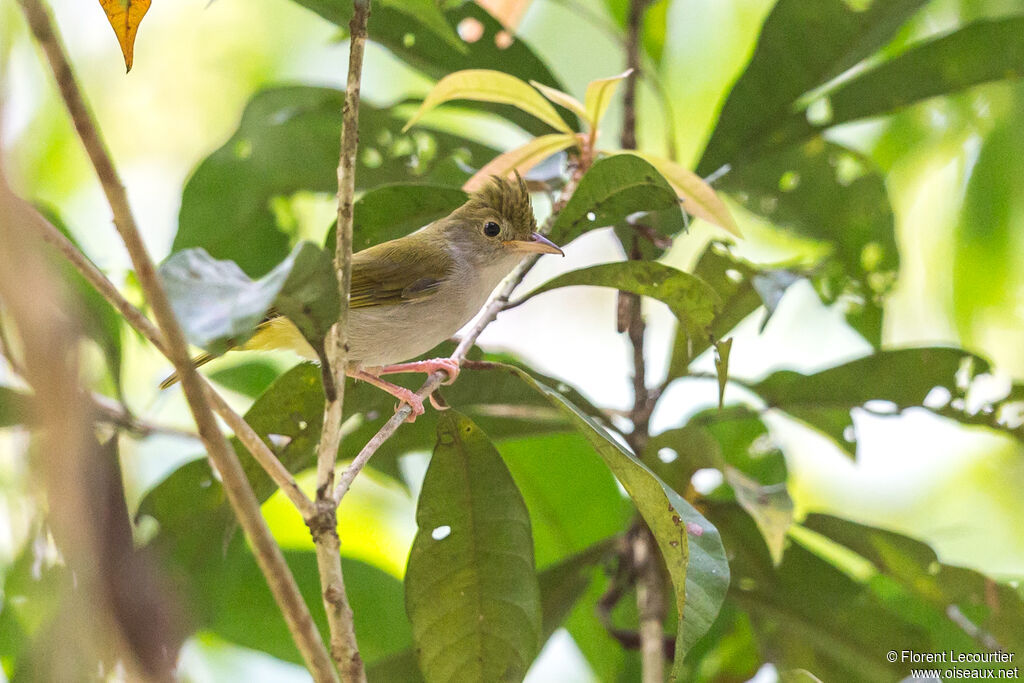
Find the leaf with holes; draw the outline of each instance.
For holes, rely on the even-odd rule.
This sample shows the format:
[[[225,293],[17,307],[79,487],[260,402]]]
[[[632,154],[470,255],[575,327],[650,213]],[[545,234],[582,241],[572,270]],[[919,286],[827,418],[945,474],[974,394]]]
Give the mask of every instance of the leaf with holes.
[[[134,44],[139,25],[150,7],[152,0],[100,0],[100,4],[110,24],[114,31],[122,51],[126,67],[126,71],[130,71],[133,63]]]
[[[636,152],[624,152],[640,157],[656,168],[672,186],[680,198],[684,209],[693,216],[703,219],[726,230],[737,237],[743,237],[732,214],[711,186],[696,174],[675,162],[653,155]]]
[[[642,261],[621,262],[602,264],[565,273],[540,286],[522,298],[521,302],[547,291],[568,286],[583,285],[609,287],[656,299],[665,303],[676,317],[690,340],[702,340],[707,338],[711,324],[721,306],[721,301],[716,292],[700,278],[662,263]]]
[[[257,277],[268,272],[287,255],[292,235],[278,224],[270,207],[273,198],[306,191],[333,195],[337,190],[337,172],[343,91],[297,86],[269,89],[256,94],[249,103],[232,138],[202,162],[185,185],[173,251],[202,246],[213,258],[234,260],[249,276]],[[498,151],[451,134],[418,130],[410,134],[401,133],[403,121],[386,110],[361,102],[359,123],[360,151],[356,181],[356,191],[364,191],[384,184],[415,181],[429,183],[457,157],[461,162],[477,168],[495,156]],[[403,204],[395,204],[395,212],[387,211],[379,216],[386,226],[391,215],[400,223]],[[462,173],[455,184],[460,185],[469,174]]]
[[[305,242],[296,247],[288,257],[262,279],[252,281],[233,261],[216,261],[202,249],[189,249],[172,255],[160,266],[159,273],[175,313],[190,343],[217,354],[244,343],[272,306],[289,316],[314,348],[322,346],[324,334],[338,317],[339,300],[333,267],[329,258],[318,246]]]
[[[473,69],[460,71],[450,74],[439,81],[430,92],[418,110],[402,129],[404,133],[428,112],[441,104],[455,100],[469,100],[511,105],[547,124],[557,130],[571,135],[573,132],[548,101],[543,98],[536,90],[520,79],[500,71],[481,69]]]
[[[633,154],[618,154],[596,161],[584,175],[568,203],[559,214],[552,228],[551,237],[557,243],[563,245],[590,230],[616,224],[633,213],[676,208],[674,225],[667,228],[676,234],[685,228],[676,193],[667,180],[648,162]]]
[[[909,407],[925,407],[935,413],[970,423],[986,423],[998,419],[998,407],[989,406],[990,414],[971,416],[964,411],[965,394],[971,378],[989,371],[988,362],[965,351],[953,348],[912,348],[884,351],[810,375],[789,371],[778,371],[750,387],[771,407],[782,410],[823,432],[844,449],[855,449],[856,435],[851,415],[851,409],[862,407],[877,413],[894,414]]]
[[[676,609],[680,624],[676,638],[676,656],[672,674],[674,681],[682,669],[685,653],[707,632],[721,607],[729,582],[729,565],[718,533],[714,526],[684,499],[666,485],[647,467],[609,435],[607,431],[560,394],[535,379],[527,372],[511,366],[504,366],[504,371],[511,373],[543,396],[584,435],[622,485],[654,534],[673,585]]]
[[[427,682],[521,680],[539,650],[541,630],[541,600],[534,564],[530,519],[524,502],[501,458],[485,434],[470,419],[449,410],[439,417],[435,450],[423,482],[416,516],[419,529],[411,549],[406,577],[406,608],[413,627],[413,639],[421,669]]]
[[[463,190],[470,192],[478,190],[485,186],[492,176],[507,177],[514,169],[524,176],[533,167],[553,155],[579,143],[575,135],[558,133],[538,137],[519,147],[497,156],[478,171],[463,185]]]

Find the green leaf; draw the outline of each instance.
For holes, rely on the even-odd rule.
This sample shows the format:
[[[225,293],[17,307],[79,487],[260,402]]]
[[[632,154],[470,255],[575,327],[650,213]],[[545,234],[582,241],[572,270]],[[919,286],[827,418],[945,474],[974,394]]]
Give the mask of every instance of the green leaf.
[[[0,386],[0,428],[24,424],[30,417],[32,396],[28,393],[5,386]]]
[[[425,114],[443,103],[455,100],[470,100],[511,105],[564,133],[573,132],[555,110],[553,106],[534,89],[520,79],[500,71],[480,69],[473,69],[460,71],[447,75],[438,82],[427,96],[418,110],[402,129],[404,133]]]
[[[934,96],[953,93],[972,86],[991,81],[1024,77],[1024,16],[1014,16],[1009,18],[978,21],[946,35],[922,42],[896,57],[850,79],[823,95],[830,116],[824,121],[811,123],[803,114],[793,114],[786,125],[786,131],[792,140],[812,134],[815,130],[863,118],[882,115]]]
[[[888,414],[894,414],[909,407],[926,407],[938,414],[956,417],[951,409],[964,399],[966,386],[956,378],[962,367],[969,366],[973,376],[988,371],[987,362],[967,352],[952,348],[911,348],[899,350],[883,351],[809,376],[791,371],[778,371],[751,387],[769,406],[780,409],[820,430],[845,449],[853,449],[856,443],[856,436],[850,410],[873,402],[881,402],[867,407]],[[931,391],[937,387],[948,396],[938,404],[925,400]]]
[[[594,122],[584,105],[571,95],[560,90],[535,81],[529,82],[548,99],[552,102],[574,113],[584,121],[589,128],[594,128]]]
[[[924,4],[926,0],[893,0],[869,3],[867,7],[855,7],[847,0],[821,0],[812,4],[801,0],[779,0],[764,25],[753,55],[746,69],[731,91],[697,170],[698,175],[707,176],[727,163],[737,170],[742,158],[754,158],[776,144],[777,129],[786,121],[801,96],[845,71],[884,45],[902,24]],[[794,42],[793,36],[813,36],[813,40]]]
[[[534,568],[530,520],[522,498],[500,456],[480,428],[452,410],[438,418],[438,442],[425,477],[417,511],[418,532],[412,546],[406,577],[406,608],[413,626],[413,638],[424,679],[430,682],[477,680],[522,680],[540,645],[541,625],[540,593]]]
[[[608,287],[654,298],[666,304],[678,320],[690,340],[705,340],[721,302],[717,294],[700,278],[661,263],[641,261],[627,261],[597,265],[569,272],[554,278],[523,297],[520,302],[547,291],[566,286],[583,285]]]
[[[632,68],[623,73],[612,77],[594,80],[589,83],[585,92],[584,107],[587,113],[587,119],[592,122],[593,128],[598,128],[614,96],[620,82],[629,76],[632,71]]]
[[[209,378],[221,386],[249,397],[255,398],[261,395],[281,374],[280,370],[277,365],[265,359],[255,358],[227,367],[218,369],[208,373]]]
[[[684,499],[666,485],[647,467],[610,436],[602,427],[559,394],[518,368],[506,365],[505,369],[536,390],[569,419],[591,444],[625,489],[655,536],[673,584],[677,614],[680,624],[676,640],[676,656],[673,677],[680,671],[685,653],[708,630],[723,601],[729,582],[729,566],[717,530]]]
[[[202,162],[185,186],[173,251],[202,246],[213,258],[234,260],[250,276],[264,275],[287,255],[290,237],[276,224],[270,200],[302,190],[336,194],[343,92],[331,89],[294,86],[266,90],[256,94],[247,106],[238,129],[228,141]],[[358,191],[384,184],[406,181],[427,181],[455,155],[471,167],[480,167],[498,153],[492,149],[447,133],[419,130],[410,135],[400,133],[404,120],[394,117],[388,109],[378,109],[362,101],[360,108],[359,134],[361,142],[355,182]]]
[[[865,577],[855,568],[843,566],[836,559],[800,543],[790,544],[780,565],[775,567],[755,525],[736,504],[709,504],[708,514],[720,528],[730,557],[734,580],[729,595],[731,601],[749,615],[763,658],[781,670],[804,668],[814,671],[826,681],[846,681],[862,683],[903,679],[908,673],[908,664],[887,662],[886,653],[892,649],[922,652],[958,651],[967,652],[978,650],[969,637],[944,614],[886,577]]]
[[[705,220],[726,230],[737,237],[743,237],[732,214],[711,186],[699,176],[688,169],[672,161],[653,155],[631,151],[623,153],[638,156],[654,166],[670,184],[678,195],[685,210],[692,215]]]
[[[525,176],[527,172],[542,161],[563,150],[578,144],[577,138],[570,134],[557,133],[538,137],[517,148],[504,153],[494,158],[478,171],[463,185],[463,189],[470,192],[475,191],[485,186],[493,176],[506,177],[514,170]]]
[[[540,572],[538,578],[541,593],[543,620],[542,643],[546,641],[564,622],[587,589],[591,582],[594,569],[614,555],[617,538],[609,538]]]
[[[734,491],[739,504],[753,518],[765,541],[775,566],[781,563],[785,541],[794,516],[794,504],[788,493],[785,482],[764,486],[732,466],[725,469],[725,478]]]
[[[422,21],[386,5],[375,5],[368,21],[369,38],[388,49],[394,56],[430,76],[439,79],[452,72],[468,69],[489,69],[502,71],[526,82],[533,80],[558,88],[563,88],[543,61],[520,36],[515,36],[510,46],[497,37],[508,32],[497,20],[475,2],[465,2],[444,12],[450,26],[479,25],[483,30],[479,40],[464,43],[465,50],[454,50]],[[352,3],[346,0],[296,0],[299,4],[308,7],[346,31],[352,15]],[[504,106],[481,103],[474,107],[487,111],[497,111],[530,133],[539,135],[549,131],[547,125],[530,116]]]
[[[615,224],[632,213],[677,207],[679,203],[675,191],[660,173],[648,162],[632,154],[619,154],[599,160],[584,175],[578,187],[563,210],[559,214],[552,228],[551,237],[556,243],[564,245],[589,230]],[[678,214],[678,224],[674,234],[682,231],[684,227],[681,210]]]
[[[570,432],[506,438],[497,445],[525,501],[533,524],[533,535],[537,567],[545,567],[580,552],[625,528],[634,512],[628,501],[622,496],[613,476],[588,442],[575,430]],[[519,380],[501,372],[500,376],[528,389]],[[588,510],[586,524],[580,524],[580,509]],[[572,487],[572,496],[565,495],[567,485]]]
[[[398,22],[402,26],[414,26],[418,29],[427,29],[432,39],[442,43],[449,49],[453,49],[461,53],[466,53],[466,45],[456,34],[435,0],[379,0],[371,9],[369,26],[373,28],[375,13],[386,12],[391,19]],[[353,11],[351,2],[347,3],[337,0],[298,0],[299,4],[304,5],[347,30]],[[370,38],[374,38],[372,29]]]
[[[190,343],[216,354],[245,342],[272,306],[290,318],[315,348],[322,347],[323,337],[338,316],[339,300],[331,259],[315,245],[305,242],[296,247],[289,256],[263,278],[253,281],[233,261],[216,261],[203,249],[190,249],[173,254],[159,267],[159,273],[177,317]]]
[[[973,570],[942,564],[934,551],[926,544],[897,533],[860,524],[828,515],[812,514],[802,523],[803,527],[823,536],[853,551],[871,563],[877,571],[885,575],[922,601],[931,604],[941,615],[950,615],[952,605],[978,629],[975,633],[986,634],[997,642],[1004,651],[1016,653],[1017,660],[1024,655],[1024,598],[1011,586],[993,580]]]
[[[728,383],[728,375],[729,357],[733,340],[731,338],[714,344],[715,350],[715,355],[714,362],[718,379],[719,390],[718,399],[718,404],[719,408],[723,408],[725,390]]]
[[[353,222],[353,253],[383,242],[405,236],[430,223],[446,216],[466,202],[469,196],[458,188],[436,185],[403,183],[380,186],[369,190],[355,202]],[[334,254],[336,244],[336,224],[331,226],[325,241],[325,251]]]

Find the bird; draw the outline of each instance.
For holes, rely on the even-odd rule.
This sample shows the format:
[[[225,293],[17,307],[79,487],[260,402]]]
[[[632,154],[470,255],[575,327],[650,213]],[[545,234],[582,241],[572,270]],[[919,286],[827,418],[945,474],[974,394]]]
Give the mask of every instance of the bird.
[[[387,381],[381,376],[397,373],[446,371],[446,385],[456,381],[460,363],[448,357],[409,362],[448,339],[476,315],[497,285],[527,256],[534,254],[564,254],[562,249],[538,232],[527,184],[517,172],[514,179],[495,176],[452,213],[408,235],[363,249],[352,256],[350,303],[347,328],[348,356],[346,374],[382,389],[412,408],[409,421],[424,413],[423,401],[415,392]],[[312,361],[318,355],[290,320],[271,311],[248,341],[238,348],[245,350],[289,349]],[[192,360],[196,368],[216,358],[205,353]],[[160,385],[163,389],[178,381],[174,373]]]

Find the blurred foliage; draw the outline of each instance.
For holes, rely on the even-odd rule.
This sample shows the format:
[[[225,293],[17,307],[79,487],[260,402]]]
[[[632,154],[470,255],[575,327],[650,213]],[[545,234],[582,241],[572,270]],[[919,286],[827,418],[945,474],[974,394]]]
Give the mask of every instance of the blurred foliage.
[[[531,142],[555,128],[594,133],[587,142],[559,140],[539,188],[576,187],[550,227],[560,245],[611,226],[633,260],[560,272],[516,301],[571,285],[615,288],[663,302],[677,321],[664,382],[653,388],[656,404],[675,380],[718,378],[725,402],[673,416],[673,427],[639,438],[611,396],[587,396],[560,378],[539,373],[516,356],[475,350],[457,382],[439,393],[457,411],[430,412],[397,431],[370,462],[375,475],[418,498],[418,531],[402,578],[403,557],[376,566],[345,557],[346,584],[370,681],[521,680],[553,632],[565,628],[599,681],[638,680],[636,583],[625,547],[637,524],[647,524],[658,545],[668,604],[664,625],[675,681],[746,680],[771,663],[783,680],[898,680],[910,671],[884,657],[889,650],[1024,653],[1024,600],[1018,588],[944,562],[931,547],[905,535],[799,509],[791,495],[787,445],[772,438],[772,419],[790,418],[856,456],[858,411],[890,416],[921,408],[949,421],[1024,441],[1024,385],[1017,376],[992,393],[991,328],[1020,341],[1024,196],[1018,184],[1022,155],[1024,17],[996,2],[780,0],[773,5],[718,110],[696,173],[660,158],[662,147],[599,157],[594,143],[602,120],[606,138],[621,112],[606,103],[618,80],[594,81],[580,104],[554,74],[576,72],[546,59],[549,50],[506,28],[474,2],[380,1],[370,17],[370,40],[400,68],[437,81],[462,71],[430,96],[361,104],[354,239],[357,250],[399,237],[448,213],[465,201],[464,183],[499,158],[508,172],[526,157],[502,156],[506,143],[471,131],[473,123],[503,118]],[[294,319],[316,347],[337,309],[331,264],[333,227],[322,250],[274,207],[297,196],[322,197],[336,191],[342,91],[299,83],[255,91],[229,139],[202,159],[184,185],[171,256],[160,269],[191,340],[217,354],[246,339],[271,307]],[[138,540],[154,551],[188,607],[189,627],[294,663],[301,661],[207,461],[196,458],[163,474],[143,498],[137,513]],[[975,152],[964,166],[962,210],[952,218],[951,308],[966,348],[922,340],[905,349],[887,344],[893,294],[913,257],[899,232],[899,164],[935,139]],[[764,326],[795,283],[803,280],[867,342],[867,355],[810,371],[777,369],[754,381],[728,376],[742,351],[730,345],[752,315]],[[212,372],[213,379],[247,399],[246,418],[290,472],[310,469],[324,413],[320,368],[305,362],[285,371],[256,359]],[[53,589],[69,580],[63,567],[40,552],[49,541],[43,517],[2,574],[0,661],[8,678],[21,677],[38,655],[61,608]],[[660,107],[668,128],[675,123],[661,78],[672,73],[673,36],[690,6],[683,0],[660,0],[647,7],[641,34],[640,116]],[[94,387],[119,397],[132,351],[113,311],[68,270],[82,296],[87,334],[102,352],[109,375]],[[341,459],[352,458],[392,414],[394,399],[367,384],[347,383]],[[290,547],[285,554],[321,630],[325,630],[313,550]],[[623,41],[630,1],[582,2],[580,16]],[[0,388],[0,427],[30,426],[34,396],[13,382]],[[296,0],[344,32],[352,11],[345,0]],[[705,221],[732,228],[764,223],[747,244],[706,240]],[[454,98],[472,123],[460,126],[412,113]],[[258,498],[267,502],[276,488],[238,442],[234,443]],[[685,270],[660,260],[673,240],[692,244],[693,266]],[[54,156],[55,132],[38,141],[38,158]],[[384,535],[384,521],[359,530],[371,545]],[[926,121],[934,110],[950,119],[944,130]],[[924,35],[929,18],[941,19],[942,35]],[[875,126],[870,141],[849,132],[855,126]],[[714,346],[717,377],[701,371]],[[757,247],[783,258],[756,259]],[[425,475],[415,467],[432,451]]]

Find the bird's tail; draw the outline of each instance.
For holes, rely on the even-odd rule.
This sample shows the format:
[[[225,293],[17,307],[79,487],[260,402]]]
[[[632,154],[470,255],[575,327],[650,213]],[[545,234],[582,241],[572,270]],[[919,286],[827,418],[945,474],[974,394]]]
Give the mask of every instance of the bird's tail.
[[[215,359],[217,356],[207,353],[203,353],[192,359],[192,363],[193,367],[198,368]],[[166,389],[179,381],[178,372],[174,372],[161,382],[159,386],[161,390]]]

